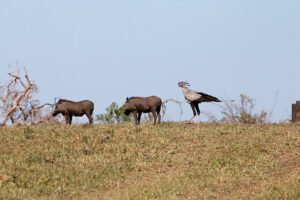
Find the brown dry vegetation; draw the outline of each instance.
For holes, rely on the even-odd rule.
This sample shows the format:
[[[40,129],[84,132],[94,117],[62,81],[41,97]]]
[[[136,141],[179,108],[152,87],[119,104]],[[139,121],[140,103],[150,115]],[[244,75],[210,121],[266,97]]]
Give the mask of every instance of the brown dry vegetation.
[[[127,123],[92,125],[47,125],[4,127],[0,127],[0,199],[300,199],[300,124],[264,124],[260,125],[238,124],[203,123],[198,127],[194,125],[186,126],[182,123],[165,122],[160,125],[154,126],[149,123],[143,123],[139,126]]]

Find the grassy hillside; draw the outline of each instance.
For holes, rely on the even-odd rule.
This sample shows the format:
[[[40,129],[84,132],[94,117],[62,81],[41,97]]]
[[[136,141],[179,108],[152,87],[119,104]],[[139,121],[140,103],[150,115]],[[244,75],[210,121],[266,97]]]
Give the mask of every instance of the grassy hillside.
[[[64,126],[66,125],[4,127],[0,128],[0,199],[300,199],[300,125],[292,124],[251,125],[233,124],[202,123],[199,127],[192,125],[185,127],[183,123],[166,123],[156,126],[149,124],[143,124],[136,126],[130,123],[100,125],[80,125]]]

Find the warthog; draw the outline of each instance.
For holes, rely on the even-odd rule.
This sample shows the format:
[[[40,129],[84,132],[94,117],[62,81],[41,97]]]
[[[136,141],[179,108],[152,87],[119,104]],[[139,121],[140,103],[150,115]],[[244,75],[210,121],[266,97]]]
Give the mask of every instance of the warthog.
[[[133,112],[135,120],[135,123],[138,124],[140,123],[141,115],[143,113],[148,113],[152,112],[154,120],[154,125],[156,122],[158,116],[158,121],[160,124],[161,117],[160,113],[162,102],[160,98],[155,96],[152,96],[148,97],[134,97],[126,98],[124,115],[128,115],[132,112]]]
[[[92,115],[94,108],[94,104],[92,101],[86,100],[81,101],[77,102],[72,101],[64,99],[61,99],[55,104],[55,108],[53,112],[52,113],[53,116],[55,116],[60,113],[64,116],[67,124],[71,124],[73,115],[74,116],[83,116],[84,114],[88,117],[90,125],[91,124],[93,124],[93,120]]]

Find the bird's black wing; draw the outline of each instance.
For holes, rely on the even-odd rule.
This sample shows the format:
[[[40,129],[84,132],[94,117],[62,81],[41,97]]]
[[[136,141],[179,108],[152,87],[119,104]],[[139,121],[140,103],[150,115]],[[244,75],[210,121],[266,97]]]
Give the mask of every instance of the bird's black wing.
[[[215,97],[202,92],[196,92],[201,95],[201,102],[211,102],[212,101],[217,102],[221,102],[221,100],[219,100],[219,99]]]

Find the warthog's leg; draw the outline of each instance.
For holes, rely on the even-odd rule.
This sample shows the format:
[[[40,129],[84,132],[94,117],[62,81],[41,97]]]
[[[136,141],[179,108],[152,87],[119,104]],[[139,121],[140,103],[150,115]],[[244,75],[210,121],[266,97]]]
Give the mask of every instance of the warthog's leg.
[[[138,124],[137,113],[135,110],[133,113],[134,115],[135,123]]]
[[[73,123],[72,122],[72,115],[70,115],[69,118],[69,124]]]
[[[156,110],[158,118],[158,122],[160,125],[161,119],[161,113],[160,115],[161,106],[159,106]]]
[[[89,123],[92,124],[93,124],[93,119],[90,113],[86,113],[87,118],[89,119]]]
[[[139,125],[140,121],[142,113],[140,111],[138,114],[138,118],[137,121],[138,119],[138,123]]]
[[[161,115],[158,111],[157,115],[158,117],[158,122],[160,125],[161,119]]]
[[[92,115],[93,113],[93,109],[91,109],[89,113],[86,114],[89,120],[89,123],[92,124],[93,124],[93,119]]]
[[[66,114],[65,117],[66,124],[70,124],[70,116]]]
[[[154,124],[156,124],[157,116],[156,111],[154,109],[152,112],[154,120]]]
[[[68,124],[69,118],[66,114],[65,117],[64,115],[66,124]]]

